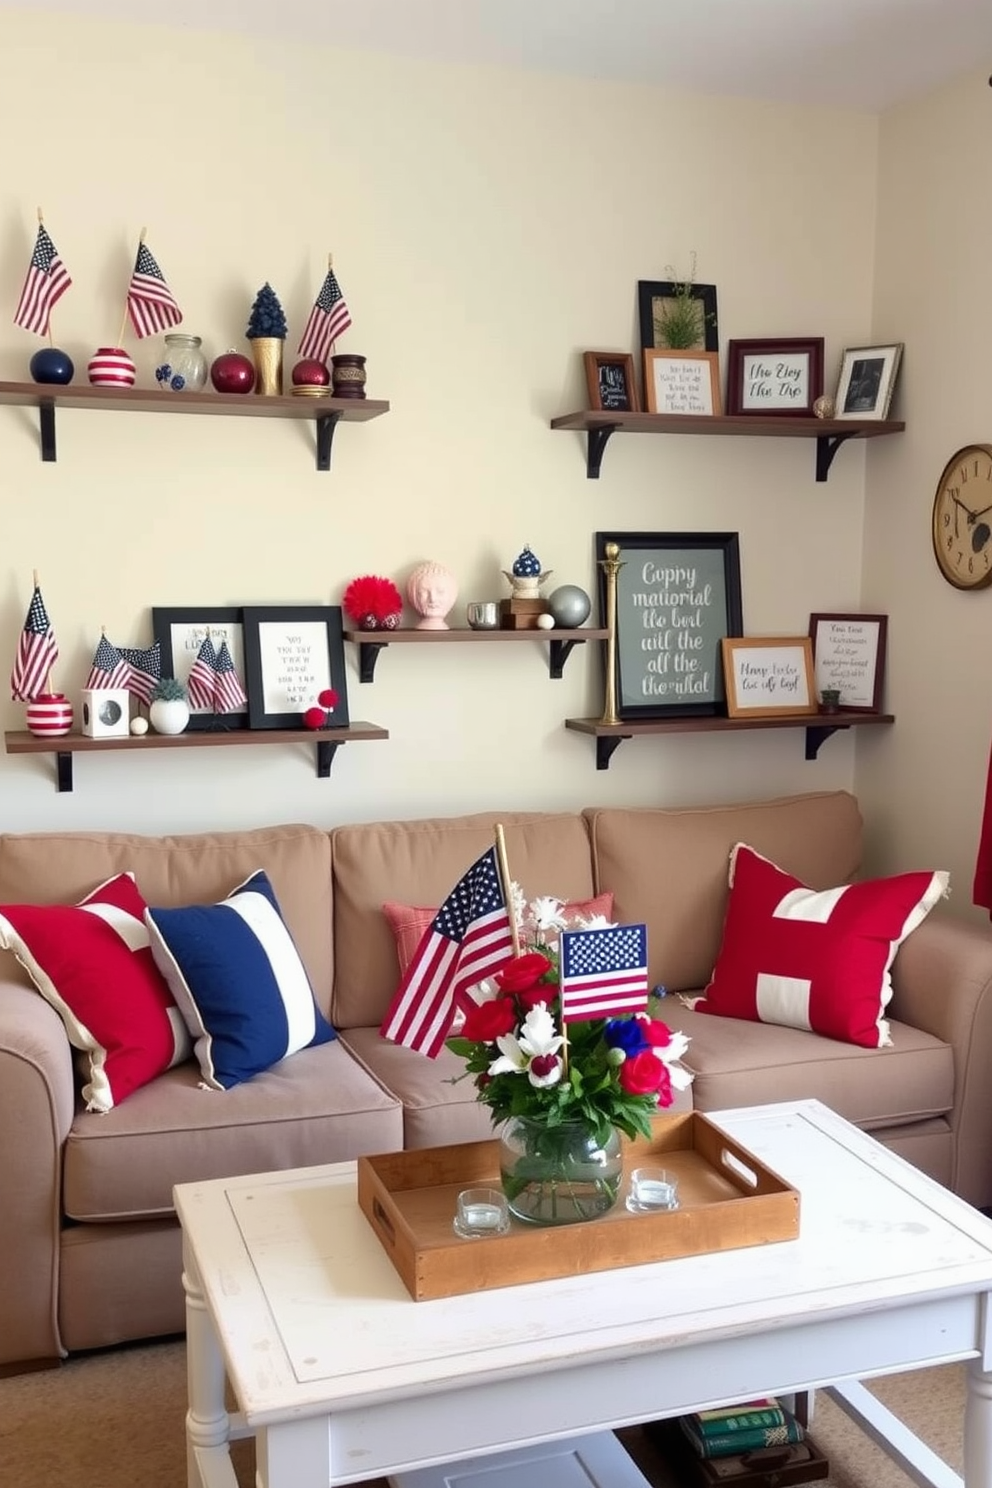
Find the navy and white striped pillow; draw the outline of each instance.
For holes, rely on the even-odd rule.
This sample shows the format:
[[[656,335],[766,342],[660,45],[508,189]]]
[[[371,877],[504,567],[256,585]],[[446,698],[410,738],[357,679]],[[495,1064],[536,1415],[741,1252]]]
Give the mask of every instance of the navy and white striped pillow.
[[[303,1048],[333,1040],[337,1035],[316,1005],[310,981],[265,872],[260,869],[218,903],[177,909],[149,908],[146,913],[153,957],[188,1025],[205,1085],[213,1089],[230,1089]]]

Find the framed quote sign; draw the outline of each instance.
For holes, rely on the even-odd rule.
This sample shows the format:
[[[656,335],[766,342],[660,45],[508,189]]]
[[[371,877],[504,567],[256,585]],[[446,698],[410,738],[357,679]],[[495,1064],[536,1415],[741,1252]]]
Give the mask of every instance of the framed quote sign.
[[[812,641],[817,691],[832,689],[839,693],[838,706],[849,711],[880,712],[888,616],[867,614],[817,613],[810,616],[810,634]]]
[[[603,560],[607,542],[619,545],[621,565],[617,580],[616,646],[617,710],[623,719],[716,715],[726,712],[721,646],[724,637],[742,634],[739,540],[737,533],[600,532],[595,534],[596,559]],[[605,583],[600,569],[601,624],[606,624]]]
[[[244,640],[248,682],[250,728],[300,728],[303,714],[318,702],[319,692],[333,688],[339,694],[328,726],[344,727],[349,719],[340,606],[245,606],[243,612]]]
[[[811,641],[809,637],[724,638],[722,645],[726,684],[728,713],[731,718],[816,714],[818,710],[814,689]]]
[[[729,340],[728,347],[727,411],[729,415],[755,414],[813,416],[813,404],[823,391],[824,339],[820,338],[802,338]]]
[[[226,641],[238,678],[244,683],[245,671],[243,636],[243,613],[240,607],[189,606],[185,607],[152,607],[153,636],[160,646],[163,676],[170,676],[185,684],[202,645],[209,635],[217,650]],[[219,714],[191,704],[187,732],[223,729],[246,729],[249,725],[247,708],[236,712]]]

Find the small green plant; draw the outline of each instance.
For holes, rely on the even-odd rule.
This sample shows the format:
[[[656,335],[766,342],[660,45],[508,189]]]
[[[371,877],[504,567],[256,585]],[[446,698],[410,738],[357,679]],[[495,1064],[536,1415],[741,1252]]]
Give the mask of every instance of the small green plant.
[[[673,285],[674,293],[670,298],[654,299],[653,325],[656,345],[675,350],[691,349],[705,342],[705,330],[714,317],[706,313],[702,301],[694,295],[696,264],[696,254],[692,252],[689,274],[680,280],[671,264],[665,266],[665,271]]]
[[[270,284],[266,282],[259,291],[253,303],[246,332],[246,339],[270,337],[285,339],[287,332],[287,322],[285,314],[278,298]]]
[[[152,692],[152,701],[159,700],[170,701],[185,700],[187,695],[185,685],[177,679],[172,677],[162,677],[155,685]]]

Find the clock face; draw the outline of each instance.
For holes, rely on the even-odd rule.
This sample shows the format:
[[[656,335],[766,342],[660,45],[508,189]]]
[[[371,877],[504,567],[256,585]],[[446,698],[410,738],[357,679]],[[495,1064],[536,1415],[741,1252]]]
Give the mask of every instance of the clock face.
[[[992,445],[969,445],[957,451],[948,462],[937,485],[933,506],[932,535],[934,554],[940,571],[947,581],[959,589],[979,589],[992,583]]]

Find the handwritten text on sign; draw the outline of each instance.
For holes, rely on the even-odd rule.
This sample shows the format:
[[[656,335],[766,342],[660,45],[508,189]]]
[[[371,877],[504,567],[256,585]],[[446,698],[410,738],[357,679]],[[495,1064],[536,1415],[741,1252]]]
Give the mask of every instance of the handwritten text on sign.
[[[707,358],[665,356],[653,358],[651,364],[657,412],[668,414],[689,414],[710,415],[714,414],[711,365]]]
[[[631,551],[618,580],[618,641],[622,702],[641,707],[654,703],[669,705],[711,703],[723,697],[719,645],[728,628],[723,551],[703,549],[646,552]]]
[[[801,409],[809,404],[809,353],[799,352],[773,355],[756,355],[743,357],[742,409],[749,412],[771,412],[784,409]]]
[[[815,670],[818,689],[837,689],[840,693],[840,706],[870,708],[875,707],[876,674],[879,647],[880,625],[878,621],[853,617],[849,619],[818,619],[815,646]]]
[[[809,706],[810,701],[804,648],[793,646],[752,648],[738,647],[731,653],[737,706],[742,709],[787,708],[803,708]]]
[[[274,714],[302,712],[315,704],[320,691],[331,686],[327,625],[321,621],[293,621],[289,623],[263,622],[259,627],[259,642],[263,682],[264,712]]]

